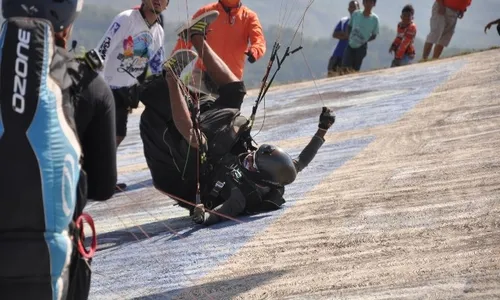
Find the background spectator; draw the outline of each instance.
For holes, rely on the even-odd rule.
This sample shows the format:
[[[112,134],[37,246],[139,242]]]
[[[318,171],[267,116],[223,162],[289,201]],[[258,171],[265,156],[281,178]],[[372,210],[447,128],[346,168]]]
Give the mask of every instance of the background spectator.
[[[439,58],[444,48],[448,46],[454,33],[458,18],[462,19],[468,6],[470,6],[472,0],[436,0],[433,6],[431,19],[430,22],[431,27],[424,46],[423,55],[423,59],[427,60],[434,44],[435,44],[433,56],[433,60]]]
[[[342,64],[342,60],[345,49],[348,43],[349,36],[348,31],[348,26],[350,18],[353,12],[360,9],[358,1],[350,1],[348,7],[349,16],[343,17],[337,24],[334,30],[333,34],[333,38],[339,40],[336,46],[332,55],[329,60],[328,67],[328,77],[334,76],[339,70]]]
[[[392,62],[391,67],[395,67],[410,64],[415,56],[415,52],[414,41],[417,33],[417,29],[416,25],[413,21],[414,15],[414,9],[412,5],[405,5],[402,11],[401,17],[401,21],[397,27],[397,35],[390,48],[388,53],[394,53],[394,58]]]
[[[193,16],[193,20],[208,11],[217,10],[220,16],[212,23],[208,26],[207,42],[213,50],[228,66],[232,72],[242,81],[245,63],[246,58],[251,64],[258,60],[265,54],[266,48],[266,42],[260,21],[256,13],[247,7],[239,0],[220,0],[220,1],[208,4],[199,9]],[[204,72],[205,68],[200,58],[196,64],[192,72],[188,86],[192,91],[207,94],[218,95],[218,87],[206,72]],[[192,47],[191,43],[186,43],[181,39],[179,39],[172,53],[179,49],[188,49]]]
[[[349,22],[349,40],[343,56],[342,67],[348,69],[354,69],[356,72],[360,70],[363,60],[367,53],[367,43],[375,39],[379,32],[379,20],[377,15],[372,12],[373,7],[376,5],[376,0],[363,0],[364,11],[362,12],[359,10],[353,13]]]

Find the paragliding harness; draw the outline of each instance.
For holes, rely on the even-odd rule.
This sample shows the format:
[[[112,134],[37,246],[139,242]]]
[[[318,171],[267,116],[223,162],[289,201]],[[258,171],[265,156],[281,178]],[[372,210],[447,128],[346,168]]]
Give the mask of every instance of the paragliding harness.
[[[208,145],[209,153],[203,148],[200,149],[201,155],[204,158],[200,172],[201,176],[201,201],[207,209],[213,209],[229,199],[232,188],[237,187],[243,195],[246,201],[245,211],[249,214],[278,209],[285,201],[282,196],[283,194],[283,188],[279,187],[271,187],[271,192],[266,193],[263,198],[256,183],[261,183],[257,176],[252,176],[251,172],[246,170],[239,161],[240,156],[257,149],[253,144],[253,140],[250,134],[249,120],[240,114],[239,109],[223,109],[223,111],[214,109],[211,113],[227,114],[231,118],[230,122],[225,121],[223,126],[211,126],[205,122],[201,122],[201,126],[207,134],[208,138]]]
[[[231,195],[231,190],[235,187],[239,189],[245,199],[245,213],[250,214],[254,214],[267,211],[275,210],[281,207],[285,202],[282,196],[284,192],[284,187],[270,187],[270,191],[262,196],[257,185],[258,180],[254,180],[249,172],[239,162],[240,157],[228,152],[219,162],[213,166],[213,170],[207,178],[207,182],[204,186],[205,188],[202,192],[202,202],[206,208],[213,209],[228,200]]]
[[[278,209],[286,202],[283,197],[285,187],[279,186],[274,186],[261,182],[256,175],[242,167],[239,161],[239,155],[258,149],[253,144],[254,140],[251,135],[251,130],[253,126],[258,106],[262,101],[286,58],[302,49],[302,45],[292,50],[288,46],[281,58],[277,55],[281,45],[275,41],[258,96],[252,109],[252,113],[249,119],[241,116],[239,110],[235,110],[234,119],[226,126],[221,126],[209,140],[210,157],[206,148],[200,148],[200,159],[201,165],[200,172],[203,189],[200,191],[201,201],[207,209],[213,209],[228,199],[230,195],[231,188],[235,186],[241,191],[246,200],[245,212],[251,214]],[[190,106],[191,114],[193,124],[200,124],[200,115],[195,106]],[[259,183],[271,189],[262,197],[258,187]],[[278,63],[277,68],[269,79],[274,62]],[[235,133],[233,129],[236,125],[240,129]],[[200,145],[202,139],[198,136]]]

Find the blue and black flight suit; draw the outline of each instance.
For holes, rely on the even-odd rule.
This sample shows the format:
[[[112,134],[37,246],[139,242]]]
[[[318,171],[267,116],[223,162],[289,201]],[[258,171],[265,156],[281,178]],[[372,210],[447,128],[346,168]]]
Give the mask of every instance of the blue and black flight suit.
[[[89,278],[81,278],[85,290],[76,291],[78,297],[67,293],[75,290],[69,286],[75,283],[76,249],[72,231],[75,218],[81,214],[87,199],[106,200],[113,195],[116,182],[115,112],[112,94],[103,79],[85,65],[77,62],[62,48],[54,45],[52,28],[49,22],[41,19],[10,18],[3,24],[0,40],[1,45],[0,134],[0,299],[67,299],[85,299],[88,292]]]

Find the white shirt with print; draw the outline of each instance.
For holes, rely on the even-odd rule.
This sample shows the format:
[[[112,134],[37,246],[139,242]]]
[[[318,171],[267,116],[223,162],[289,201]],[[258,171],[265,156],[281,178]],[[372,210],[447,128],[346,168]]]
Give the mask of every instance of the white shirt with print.
[[[164,51],[163,47],[164,39],[164,31],[160,24],[156,22],[150,29],[138,9],[129,9],[117,15],[101,40],[95,50],[99,53],[104,61],[104,67],[102,74],[106,82],[113,88],[134,85],[137,81],[137,77],[143,73],[148,64],[152,73],[157,74],[161,73],[162,69],[162,63],[164,59]]]

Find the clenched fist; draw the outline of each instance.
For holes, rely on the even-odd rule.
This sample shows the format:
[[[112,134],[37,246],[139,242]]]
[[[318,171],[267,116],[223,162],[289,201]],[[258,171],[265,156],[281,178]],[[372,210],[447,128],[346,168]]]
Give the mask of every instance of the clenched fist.
[[[335,114],[329,108],[325,107],[323,107],[319,118],[319,122],[318,127],[326,131],[327,130],[334,124],[335,120]]]

